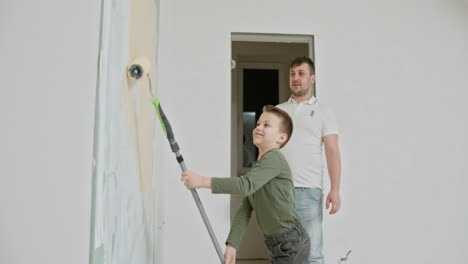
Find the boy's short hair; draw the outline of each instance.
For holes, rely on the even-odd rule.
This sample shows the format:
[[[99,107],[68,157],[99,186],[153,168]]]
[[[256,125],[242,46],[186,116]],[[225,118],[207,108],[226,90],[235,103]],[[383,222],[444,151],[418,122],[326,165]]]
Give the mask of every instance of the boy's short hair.
[[[273,114],[280,118],[280,132],[287,134],[287,138],[285,142],[284,143],[280,145],[280,149],[288,142],[291,137],[293,130],[293,123],[291,118],[288,113],[281,109],[272,105],[267,105],[263,107],[263,112],[268,112]]]
[[[297,57],[293,60],[292,61],[290,65],[290,69],[296,66],[299,66],[303,64],[304,63],[308,64],[311,76],[315,74],[315,66],[313,62],[309,57],[304,56],[302,57]]]

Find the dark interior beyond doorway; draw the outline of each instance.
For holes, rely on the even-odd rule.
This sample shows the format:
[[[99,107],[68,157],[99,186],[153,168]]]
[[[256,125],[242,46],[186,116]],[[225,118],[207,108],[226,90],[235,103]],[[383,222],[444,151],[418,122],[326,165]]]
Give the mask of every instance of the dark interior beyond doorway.
[[[253,143],[252,132],[256,125],[256,123],[262,112],[263,106],[268,105],[277,105],[279,102],[279,71],[276,69],[243,69],[243,103],[243,125],[244,127],[243,132],[244,148],[243,163],[244,167],[251,167],[252,162],[255,161],[258,154],[258,150]]]

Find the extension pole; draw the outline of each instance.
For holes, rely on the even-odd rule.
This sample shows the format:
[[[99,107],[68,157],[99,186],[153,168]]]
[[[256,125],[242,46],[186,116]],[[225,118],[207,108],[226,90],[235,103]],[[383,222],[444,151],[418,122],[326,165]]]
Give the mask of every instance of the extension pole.
[[[151,64],[149,60],[145,57],[137,57],[127,66],[127,74],[130,79],[136,81],[140,80],[146,74],[148,78],[150,92],[153,98],[152,102],[155,108],[163,130],[167,137],[171,148],[174,153],[182,171],[186,171],[187,169],[180,151],[178,144],[175,139],[172,129],[168,120],[161,107],[159,99],[153,93],[151,85],[151,79],[149,75],[149,71]],[[203,220],[219,258],[222,264],[224,264],[224,257],[216,237],[210,223],[202,204],[197,192],[195,189],[190,189],[191,193]]]
[[[167,118],[164,113],[162,109],[158,98],[153,101],[153,104],[157,112],[162,128],[166,135],[169,142],[171,148],[174,153],[182,171],[186,171],[187,169],[183,157],[180,152],[180,149],[176,140],[175,139],[172,129]],[[219,258],[222,264],[224,264],[224,257],[218,242],[205,211],[196,189],[190,189],[191,193],[200,213],[208,232],[210,236]]]

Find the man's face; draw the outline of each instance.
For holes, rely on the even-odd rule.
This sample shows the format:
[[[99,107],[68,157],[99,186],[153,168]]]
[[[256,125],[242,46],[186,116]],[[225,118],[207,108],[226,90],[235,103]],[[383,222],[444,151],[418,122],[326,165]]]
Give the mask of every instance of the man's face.
[[[311,90],[312,86],[315,81],[315,75],[311,75],[309,67],[307,63],[303,63],[303,64],[295,66],[290,69],[289,81],[291,93],[297,97],[301,97],[309,94],[309,92],[311,96]]]

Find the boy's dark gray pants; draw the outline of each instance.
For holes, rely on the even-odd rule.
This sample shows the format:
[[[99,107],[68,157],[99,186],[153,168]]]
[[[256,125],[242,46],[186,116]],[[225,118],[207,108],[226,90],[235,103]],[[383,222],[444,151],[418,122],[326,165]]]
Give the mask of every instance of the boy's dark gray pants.
[[[297,224],[289,230],[280,235],[276,236],[265,236],[265,242],[270,254],[272,260],[272,264],[302,264],[308,263],[308,259],[310,252],[310,239],[307,233],[300,223],[301,222],[297,222]]]

